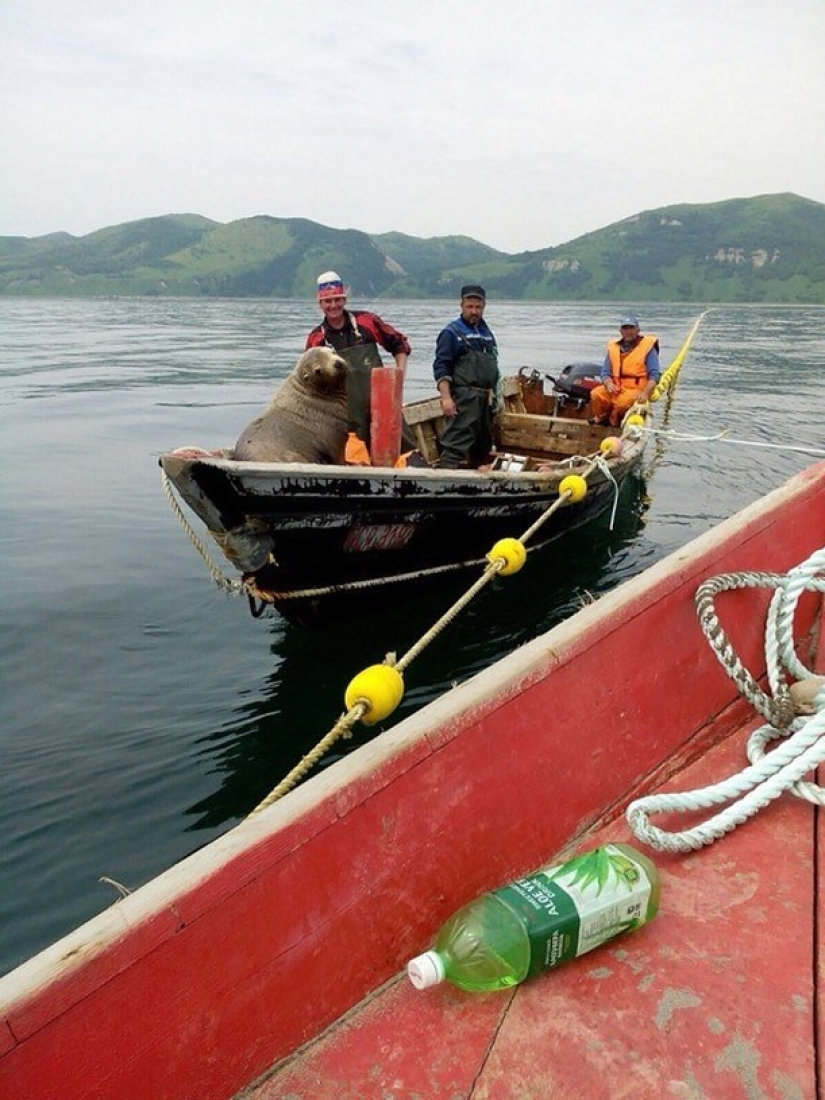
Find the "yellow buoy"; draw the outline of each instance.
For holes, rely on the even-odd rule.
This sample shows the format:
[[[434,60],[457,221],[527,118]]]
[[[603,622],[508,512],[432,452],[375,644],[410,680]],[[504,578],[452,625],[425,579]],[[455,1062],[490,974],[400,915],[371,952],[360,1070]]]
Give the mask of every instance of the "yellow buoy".
[[[372,725],[388,717],[396,708],[403,697],[404,691],[403,677],[394,667],[384,664],[378,664],[367,668],[355,676],[346,689],[345,702],[348,711],[359,702],[364,702],[368,708],[361,720],[367,725]]]
[[[637,413],[635,413],[628,416],[624,423],[625,426],[644,426],[645,422],[645,418]]]
[[[526,550],[523,544],[518,539],[507,537],[498,541],[487,555],[487,561],[494,562],[500,559],[504,560],[505,564],[499,571],[499,575],[510,575],[519,571],[526,561]]]
[[[622,452],[622,442],[620,438],[614,436],[610,436],[603,439],[600,444],[600,451],[607,456],[620,456]]]
[[[559,494],[569,493],[568,502],[574,503],[580,501],[585,497],[587,490],[587,481],[581,476],[574,473],[563,478],[559,485]]]

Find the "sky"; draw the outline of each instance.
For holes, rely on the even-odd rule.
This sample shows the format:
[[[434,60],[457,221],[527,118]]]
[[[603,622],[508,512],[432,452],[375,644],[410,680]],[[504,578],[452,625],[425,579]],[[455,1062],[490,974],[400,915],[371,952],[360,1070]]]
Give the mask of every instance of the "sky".
[[[0,0],[0,236],[37,236],[62,230],[79,236],[110,225],[168,213],[197,213],[223,223],[259,214],[307,218],[329,226],[428,237],[462,234],[509,253],[554,246],[647,209],[789,191],[825,203],[825,0],[347,0],[141,0]]]

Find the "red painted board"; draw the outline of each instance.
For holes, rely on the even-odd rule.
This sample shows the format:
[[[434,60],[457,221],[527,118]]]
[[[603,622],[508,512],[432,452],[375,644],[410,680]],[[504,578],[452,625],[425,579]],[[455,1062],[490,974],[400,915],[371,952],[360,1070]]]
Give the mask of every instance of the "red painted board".
[[[683,857],[652,853],[662,877],[661,913],[648,927],[511,991],[479,997],[445,985],[422,994],[398,977],[249,1092],[249,1100],[334,1100],[384,1100],[388,1095],[433,1100],[510,1100],[514,1097],[574,1097],[591,1100],[658,1100],[662,1098],[776,1096],[814,1097],[816,1063],[813,1042],[814,976],[811,965],[814,924],[813,809],[788,795],[715,845]],[[715,781],[744,767],[744,736],[737,735],[704,756],[667,788],[681,789]],[[610,839],[635,842],[621,819],[580,841],[579,850]]]
[[[399,456],[401,443],[404,371],[395,365],[372,369],[370,378],[371,396],[370,446],[372,465],[393,467]]]

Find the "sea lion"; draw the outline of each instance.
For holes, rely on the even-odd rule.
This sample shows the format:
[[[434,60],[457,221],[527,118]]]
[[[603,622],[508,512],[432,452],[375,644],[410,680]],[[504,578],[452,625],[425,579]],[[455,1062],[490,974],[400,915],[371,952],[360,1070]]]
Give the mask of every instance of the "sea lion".
[[[234,447],[233,457],[238,460],[289,463],[343,464],[347,437],[346,361],[329,347],[315,347],[303,353],[263,414],[252,421],[241,433]]]

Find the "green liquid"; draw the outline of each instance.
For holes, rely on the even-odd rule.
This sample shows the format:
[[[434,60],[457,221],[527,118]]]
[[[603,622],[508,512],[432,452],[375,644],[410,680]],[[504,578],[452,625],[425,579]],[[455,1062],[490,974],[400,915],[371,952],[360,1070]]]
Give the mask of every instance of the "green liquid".
[[[442,926],[434,948],[443,965],[445,977],[455,986],[468,991],[487,992],[514,986],[529,976],[559,965],[623,933],[642,926],[658,912],[660,885],[658,873],[650,860],[626,844],[608,844],[559,865],[553,865],[481,897],[461,908]]]
[[[457,987],[470,991],[490,991],[515,986],[527,976],[530,960],[530,942],[524,925],[508,907],[492,894],[488,894],[457,911],[443,926],[437,938],[435,949],[443,960],[446,978]]]

